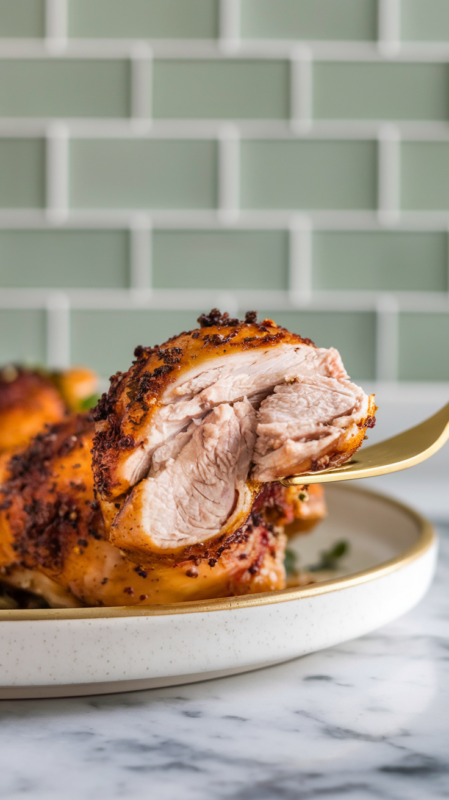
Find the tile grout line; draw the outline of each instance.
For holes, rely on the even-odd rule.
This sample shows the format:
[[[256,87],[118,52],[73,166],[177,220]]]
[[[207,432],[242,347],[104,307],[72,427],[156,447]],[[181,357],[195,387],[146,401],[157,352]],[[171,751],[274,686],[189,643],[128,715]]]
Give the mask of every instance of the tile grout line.
[[[130,123],[132,132],[142,130],[143,133],[148,133],[152,124],[153,55],[151,47],[144,41],[138,41],[132,46],[130,56],[131,82],[131,107],[130,109],[131,115]]]
[[[293,133],[298,134],[310,133],[312,127],[313,101],[313,69],[311,51],[306,45],[301,45],[292,49],[290,60],[290,126]]]
[[[378,137],[378,214],[379,222],[386,226],[392,226],[398,222],[400,215],[400,185],[401,181],[400,170],[400,134],[397,126],[387,123],[380,127]]]
[[[206,40],[159,39],[149,38],[142,39],[153,51],[155,58],[168,58],[219,59],[231,54],[240,58],[281,59],[289,60],[292,48],[299,45],[309,48],[315,61],[340,61],[351,62],[362,61],[382,63],[386,60],[397,62],[447,61],[449,57],[449,42],[408,41],[398,40],[394,31],[399,22],[379,22],[380,35],[377,41],[304,40],[286,39],[240,39],[234,13],[225,11],[221,26],[224,32],[219,38]],[[116,39],[90,39],[67,38],[65,31],[64,13],[50,11],[48,16],[47,34],[45,38],[0,38],[0,59],[61,57],[65,58],[120,59],[128,57],[131,49],[138,40],[130,38]],[[50,9],[65,8],[65,0],[46,0]],[[222,0],[224,8],[236,8],[239,0]],[[386,8],[398,6],[397,0],[389,0],[384,4]],[[382,18],[394,18],[393,12],[387,12]]]
[[[232,291],[221,290],[215,290],[215,295],[213,301],[213,307],[217,307],[219,310],[228,312],[231,318],[239,315],[239,310],[244,312],[254,309],[244,308],[245,303],[240,302]]]
[[[394,58],[399,55],[401,48],[401,0],[378,0],[377,6],[378,18],[378,40],[377,45],[379,54],[385,59]]]
[[[216,295],[231,297],[241,306],[257,300],[260,305],[271,305],[280,311],[287,311],[307,305],[311,310],[322,311],[353,312],[376,312],[387,296],[392,302],[395,310],[403,312],[422,313],[449,313],[449,299],[446,293],[441,292],[439,296],[424,297],[420,292],[386,294],[381,292],[345,291],[315,291],[307,304],[302,297],[292,298],[288,290],[238,290],[227,292],[212,288],[191,290],[187,289],[161,289],[145,290],[146,279],[138,288],[137,280],[130,289],[67,289],[61,293],[69,299],[72,308],[80,309],[129,308],[145,307],[149,309],[154,308],[167,308],[180,310],[184,307],[197,307],[198,302],[215,302]],[[0,308],[31,309],[44,309],[49,298],[62,292],[56,289],[11,288],[0,290]],[[297,270],[296,275],[307,274],[305,269],[303,274]],[[298,281],[299,289],[304,286]]]
[[[290,210],[250,210],[237,208],[237,214],[223,215],[223,219],[215,209],[197,210],[184,209],[166,210],[152,209],[150,214],[153,229],[167,230],[173,228],[200,230],[221,230],[230,227],[236,230],[288,230],[293,215],[303,213]],[[76,230],[84,228],[91,229],[112,230],[128,228],[136,212],[131,209],[106,210],[96,209],[68,209],[54,214],[38,209],[0,209],[0,230],[8,228],[17,229],[42,229],[51,230],[55,227],[60,227],[63,222],[65,228]],[[378,211],[320,211],[306,212],[313,228],[320,231],[368,231],[381,232],[385,227],[385,220],[380,221]],[[397,231],[410,232],[417,231],[446,232],[448,224],[448,211],[435,212],[404,212],[390,219],[389,227]],[[229,208],[235,210],[235,204],[230,203]],[[65,197],[65,191],[60,193]]]
[[[133,296],[137,303],[147,301],[150,297],[152,286],[152,272],[151,268],[152,260],[152,224],[151,215],[144,213],[136,213],[131,220],[129,231],[130,251],[129,255],[130,273],[130,287],[133,293]]]
[[[240,4],[240,0],[219,0],[219,25],[218,52],[224,55],[229,55],[233,54],[240,49],[240,17],[241,13]]]
[[[218,205],[217,218],[225,226],[236,222],[240,212],[240,139],[237,127],[231,123],[221,125],[218,141]]]
[[[47,128],[46,145],[46,216],[48,221],[56,224],[66,221],[68,216],[69,198],[69,134],[67,126],[61,121],[55,121]]]
[[[312,249],[312,226],[310,218],[305,214],[297,214],[292,216],[289,228],[289,299],[293,306],[300,307],[310,304],[312,297],[312,270],[313,266]]]
[[[45,0],[45,43],[46,55],[62,55],[68,46],[68,0]]]
[[[46,361],[47,367],[54,369],[63,369],[71,365],[71,337],[70,302],[67,294],[59,291],[53,291],[48,294],[46,302]]]
[[[311,119],[308,109],[311,105],[310,91],[307,87],[308,79],[304,81],[305,93],[310,99],[302,104],[298,102],[296,89],[292,91],[293,118],[279,121],[265,120],[237,120],[224,121],[218,118],[200,119],[152,120],[149,109],[151,89],[150,69],[140,72],[141,64],[136,72],[133,106],[137,115],[124,118],[63,118],[72,138],[120,138],[133,140],[137,138],[182,140],[187,139],[208,139],[218,135],[224,124],[233,125],[241,138],[292,140],[302,139],[351,141],[355,139],[374,140],[378,138],[380,128],[394,127],[405,141],[428,142],[449,142],[449,122],[423,122],[371,120],[365,121],[321,120]],[[34,118],[5,118],[0,118],[0,138],[40,138],[54,117]],[[292,79],[295,87],[299,81],[299,75]],[[147,87],[144,91],[136,86]]]

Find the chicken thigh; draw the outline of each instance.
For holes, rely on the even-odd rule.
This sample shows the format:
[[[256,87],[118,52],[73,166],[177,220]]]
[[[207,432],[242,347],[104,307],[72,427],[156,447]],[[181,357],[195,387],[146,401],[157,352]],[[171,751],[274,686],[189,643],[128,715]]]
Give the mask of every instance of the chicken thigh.
[[[96,430],[93,451],[94,479],[110,540],[136,562],[151,565],[162,559],[182,557],[183,547],[193,548],[198,556],[218,538],[231,535],[244,524],[263,485],[292,474],[321,469],[346,461],[362,443],[367,428],[374,424],[375,401],[349,380],[337,350],[314,347],[313,343],[276,325],[271,319],[257,324],[255,312],[249,312],[242,323],[214,310],[200,319],[201,328],[175,336],[160,347],[135,349],[136,359],[127,373],[113,375],[109,392],[103,396],[95,410]]]

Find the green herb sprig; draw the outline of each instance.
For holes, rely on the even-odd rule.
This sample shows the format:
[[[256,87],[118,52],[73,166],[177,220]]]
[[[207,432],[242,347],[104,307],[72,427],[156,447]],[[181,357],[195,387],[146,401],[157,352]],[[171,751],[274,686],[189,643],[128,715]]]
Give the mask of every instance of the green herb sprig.
[[[287,576],[295,575],[298,571],[297,562],[297,556],[295,552],[291,549],[287,548],[285,552],[284,561],[284,565],[286,572]]]
[[[96,406],[101,395],[99,394],[94,394],[80,401],[80,409],[83,411],[87,411]]]
[[[315,572],[325,570],[334,571],[338,569],[340,560],[349,553],[350,547],[349,542],[345,540],[340,540],[333,545],[329,550],[323,551],[320,554],[321,557],[319,562],[308,567],[308,571]]]

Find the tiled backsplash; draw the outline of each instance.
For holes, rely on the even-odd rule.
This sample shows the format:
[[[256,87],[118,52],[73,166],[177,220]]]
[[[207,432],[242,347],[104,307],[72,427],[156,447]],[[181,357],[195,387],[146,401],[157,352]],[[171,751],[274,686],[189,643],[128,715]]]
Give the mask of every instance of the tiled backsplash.
[[[15,359],[61,366],[71,361],[89,364],[105,375],[128,367],[136,344],[153,344],[194,325],[199,313],[215,305],[234,313],[253,307],[322,345],[337,345],[353,378],[385,382],[449,381],[449,0],[46,0],[0,0],[0,362]]]

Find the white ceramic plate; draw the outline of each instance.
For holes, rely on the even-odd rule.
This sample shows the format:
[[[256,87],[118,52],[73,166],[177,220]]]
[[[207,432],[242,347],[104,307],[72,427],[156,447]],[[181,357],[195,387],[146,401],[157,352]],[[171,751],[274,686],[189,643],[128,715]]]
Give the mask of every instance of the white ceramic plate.
[[[329,516],[310,536],[299,537],[295,544],[304,568],[318,561],[320,552],[343,538],[350,543],[349,555],[343,561],[339,575],[310,586],[251,596],[133,610],[124,608],[15,611],[0,611],[0,697],[51,697],[133,690],[191,682],[246,671],[297,657],[364,634],[392,620],[412,608],[426,592],[434,573],[437,545],[432,526],[410,508],[380,495],[340,485],[326,487]]]

